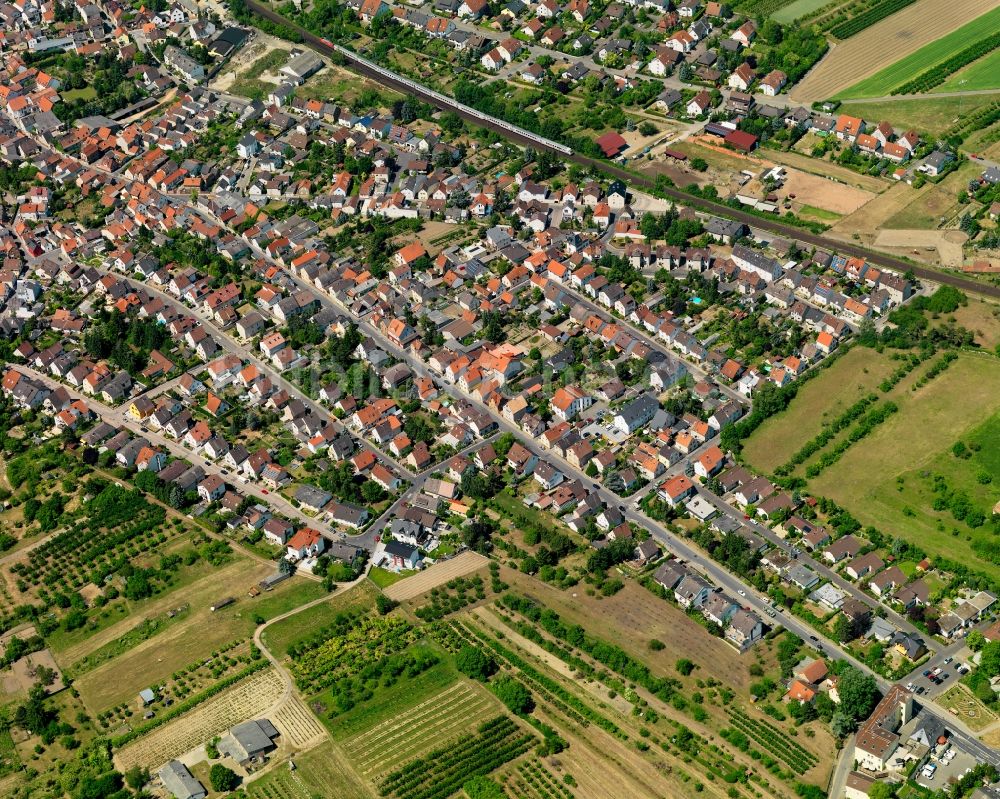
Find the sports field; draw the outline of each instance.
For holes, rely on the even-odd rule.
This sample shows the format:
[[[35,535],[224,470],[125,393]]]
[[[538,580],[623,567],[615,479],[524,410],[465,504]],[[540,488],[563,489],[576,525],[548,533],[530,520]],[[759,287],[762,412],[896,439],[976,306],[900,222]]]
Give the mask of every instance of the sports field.
[[[994,50],[993,52],[967,66],[952,75],[942,84],[931,92],[975,91],[993,89],[1000,89],[1000,50]]]
[[[955,30],[934,40],[876,73],[858,82],[836,95],[837,99],[887,96],[898,86],[962,50],[979,39],[995,32],[1000,26],[1000,7],[995,7]]]

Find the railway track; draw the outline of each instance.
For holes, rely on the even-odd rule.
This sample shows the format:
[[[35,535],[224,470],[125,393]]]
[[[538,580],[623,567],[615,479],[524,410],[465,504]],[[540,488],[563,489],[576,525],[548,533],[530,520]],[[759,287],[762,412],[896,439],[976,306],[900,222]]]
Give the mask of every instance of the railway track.
[[[410,80],[373,65],[365,59],[316,35],[256,0],[246,0],[247,7],[254,13],[299,33],[304,43],[326,57],[339,55],[353,71],[400,93],[413,95],[442,110],[453,112],[468,122],[491,130],[522,146],[545,149],[567,160],[647,190],[655,189],[655,180],[628,171],[610,163],[575,152],[564,146],[485,115]],[[749,214],[724,204],[698,197],[674,188],[667,188],[658,191],[681,204],[709,213],[734,220],[797,241],[849,256],[858,257],[901,274],[910,271],[919,278],[953,286],[966,292],[1000,299],[1000,286],[987,284],[913,263],[891,255],[855,244],[836,241],[795,226]]]

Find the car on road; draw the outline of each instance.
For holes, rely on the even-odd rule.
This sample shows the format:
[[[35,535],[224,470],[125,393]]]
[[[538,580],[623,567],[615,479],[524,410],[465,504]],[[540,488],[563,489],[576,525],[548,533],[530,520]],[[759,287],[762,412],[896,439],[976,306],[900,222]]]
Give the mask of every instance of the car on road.
[[[262,487],[261,492],[266,495],[270,493],[269,492],[268,489]]]
[[[811,641],[816,641],[818,640],[817,636],[813,635],[810,635],[809,637]]]
[[[745,590],[741,589],[739,589],[738,594],[741,596],[746,597],[746,593]]]

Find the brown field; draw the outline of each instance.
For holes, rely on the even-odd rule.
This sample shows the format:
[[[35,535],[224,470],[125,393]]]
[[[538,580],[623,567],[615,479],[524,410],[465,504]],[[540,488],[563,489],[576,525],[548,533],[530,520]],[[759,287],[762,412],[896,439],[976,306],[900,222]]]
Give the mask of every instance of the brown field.
[[[233,725],[258,716],[271,708],[281,697],[285,686],[281,676],[271,667],[242,681],[178,718],[154,730],[138,740],[128,744],[116,753],[115,760],[119,769],[124,771],[136,765],[153,768],[207,742]]]
[[[867,246],[872,246],[878,234],[888,220],[904,209],[929,187],[915,189],[903,183],[898,183],[874,198],[853,213],[841,219],[825,232],[829,237],[846,241],[858,241]]]
[[[993,350],[1000,344],[1000,305],[975,297],[969,297],[968,305],[960,307],[953,315],[957,324],[970,330],[975,334],[975,342],[984,349]]]
[[[326,730],[297,695],[293,693],[272,716],[271,720],[281,733],[286,742],[299,749],[306,749],[318,743],[327,737]]]
[[[876,248],[892,253],[907,255],[922,261],[954,269],[961,268],[963,261],[963,244],[968,238],[966,234],[958,230],[887,229],[879,232],[874,242]],[[932,251],[936,251],[936,259]]]
[[[434,565],[423,571],[399,581],[385,589],[384,594],[395,601],[401,601],[413,598],[449,581],[454,578],[471,573],[487,565],[488,559],[472,551],[466,551],[449,560]]]
[[[958,28],[994,7],[995,3],[990,0],[955,0],[948,4],[948,13],[942,16],[940,0],[917,0],[919,1],[831,48],[827,54],[790,93],[792,99],[802,104],[829,98],[866,77],[873,74],[940,37]]]
[[[680,610],[656,596],[632,580],[625,581],[625,587],[610,598],[601,598],[587,595],[582,585],[564,592],[507,568],[501,571],[501,578],[524,593],[537,598],[568,621],[583,625],[595,635],[618,644],[631,654],[643,660],[657,672],[678,676],[674,665],[679,658],[687,658],[715,674],[725,674],[727,685],[748,697],[748,686],[753,680],[749,673],[752,658],[741,655],[722,640],[711,635],[698,623],[690,619]],[[659,638],[667,647],[657,653],[648,649],[648,641]]]
[[[863,175],[833,162],[818,160],[793,148],[791,152],[767,150],[767,160],[817,177],[824,191],[834,191],[838,188],[845,189],[849,187],[855,187],[868,193],[868,200],[874,194],[884,191],[890,184],[885,180],[869,175]],[[806,201],[817,207],[828,207],[823,202]],[[799,143],[811,138],[813,134],[807,134]],[[834,182],[826,179],[827,174],[839,182]],[[831,206],[828,210],[838,210]],[[790,171],[790,176],[796,173]],[[811,144],[807,151],[811,150]]]
[[[857,188],[807,173],[797,169],[789,169],[786,182],[782,189],[783,195],[796,194],[795,202],[804,204],[839,214],[851,214],[869,202],[876,195],[871,191]]]

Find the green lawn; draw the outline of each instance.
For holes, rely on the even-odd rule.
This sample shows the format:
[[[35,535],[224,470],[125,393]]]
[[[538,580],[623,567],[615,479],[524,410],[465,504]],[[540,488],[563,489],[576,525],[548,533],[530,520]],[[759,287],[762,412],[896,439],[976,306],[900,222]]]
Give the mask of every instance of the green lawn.
[[[263,642],[279,658],[284,656],[290,645],[310,635],[331,623],[337,614],[352,608],[370,608],[374,606],[375,591],[371,583],[363,582],[348,591],[331,597],[330,601],[319,604],[268,627],[263,633]]]
[[[949,510],[934,511],[933,475],[942,474],[951,488],[965,490],[974,506],[987,512],[1000,497],[1000,481],[983,485],[977,480],[980,472],[1000,477],[1000,417],[996,412],[996,398],[1000,390],[1000,361],[990,356],[966,353],[935,379],[916,392],[909,390],[913,380],[903,381],[891,395],[901,409],[865,439],[851,447],[841,459],[808,484],[810,491],[837,501],[864,524],[873,524],[885,534],[912,540],[929,553],[967,564],[1000,579],[1000,554],[996,553],[988,524],[975,530],[953,518]],[[966,460],[952,456],[951,449],[958,439],[967,445],[977,443],[981,449]],[[928,367],[920,366],[913,374],[922,373]]]
[[[368,578],[379,588],[383,589],[413,574],[415,572],[395,572],[379,567],[373,567],[369,572]]]
[[[1000,49],[994,51],[950,76],[944,83],[932,90],[932,92],[968,91],[994,89],[1000,89]]]
[[[996,94],[973,95],[956,98],[937,97],[931,94],[921,98],[895,99],[876,103],[844,101],[838,112],[860,117],[866,120],[878,121],[888,118],[898,129],[914,129],[927,136],[938,136],[945,132],[963,115],[968,114],[980,107],[1000,99],[1000,91]]]
[[[807,441],[819,433],[823,425],[831,421],[863,396],[877,389],[878,384],[895,370],[897,363],[890,358],[888,353],[878,353],[870,348],[856,347],[844,355],[835,363],[804,385],[786,411],[766,420],[744,444],[743,450],[746,460],[758,471],[769,474],[786,461]]]
[[[798,19],[811,14],[828,4],[828,0],[795,0],[771,14],[771,17],[778,22],[785,24],[793,22]]]
[[[981,15],[965,25],[934,41],[838,94],[835,99],[887,96],[895,88],[1000,28],[1000,6]]]
[[[73,102],[77,100],[91,100],[97,98],[97,92],[95,88],[91,86],[86,86],[79,89],[75,89],[61,92],[60,95],[65,102]]]
[[[808,217],[823,222],[834,222],[842,218],[842,214],[808,205],[802,205],[798,212],[800,216]]]

